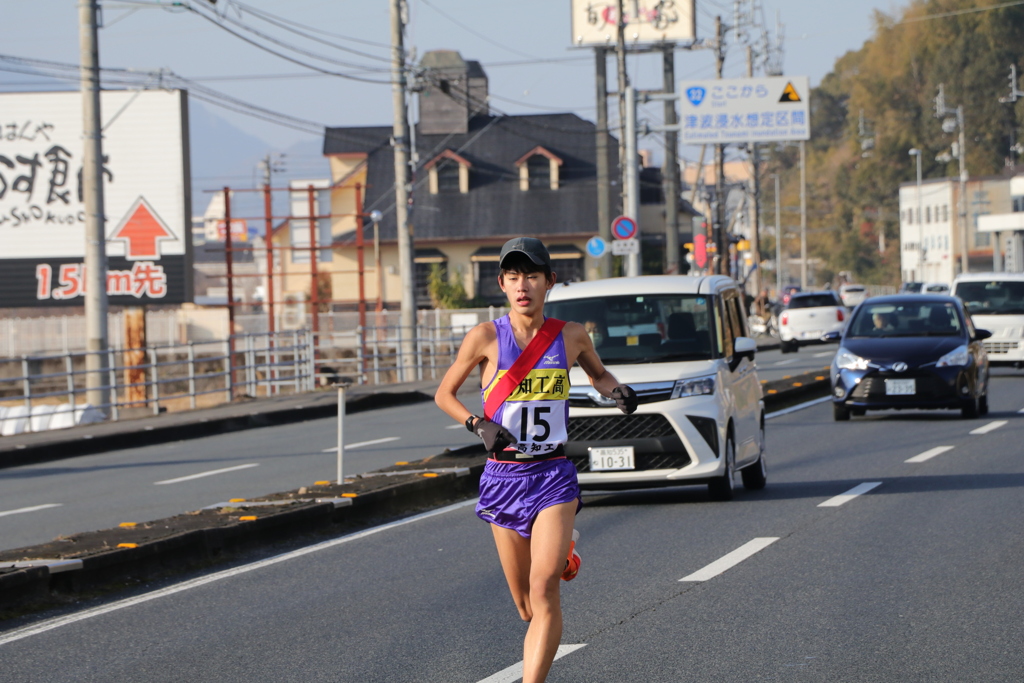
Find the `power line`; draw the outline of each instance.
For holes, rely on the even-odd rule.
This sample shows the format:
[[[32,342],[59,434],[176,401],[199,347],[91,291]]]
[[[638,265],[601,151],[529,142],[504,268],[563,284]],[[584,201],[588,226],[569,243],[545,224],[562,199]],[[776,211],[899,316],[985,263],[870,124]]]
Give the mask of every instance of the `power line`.
[[[421,0],[423,4],[429,7],[442,16],[473,35],[514,54],[530,59],[537,59],[536,57],[500,43],[487,36],[482,34],[451,16],[432,4],[427,0]]]
[[[1016,6],[1024,5],[1024,0],[1013,1],[987,7],[978,7],[925,15],[899,21],[892,24],[893,26],[950,17],[979,12],[984,12]]]

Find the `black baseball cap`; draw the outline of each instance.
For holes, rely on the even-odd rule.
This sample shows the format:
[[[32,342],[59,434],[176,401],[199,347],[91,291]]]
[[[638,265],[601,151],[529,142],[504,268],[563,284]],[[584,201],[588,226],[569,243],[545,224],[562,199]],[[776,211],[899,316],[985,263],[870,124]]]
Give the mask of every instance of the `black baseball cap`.
[[[516,252],[524,254],[536,265],[541,266],[551,267],[551,262],[549,252],[541,241],[537,238],[525,237],[517,237],[506,242],[502,247],[499,258],[499,268],[503,268],[506,257],[511,254]]]

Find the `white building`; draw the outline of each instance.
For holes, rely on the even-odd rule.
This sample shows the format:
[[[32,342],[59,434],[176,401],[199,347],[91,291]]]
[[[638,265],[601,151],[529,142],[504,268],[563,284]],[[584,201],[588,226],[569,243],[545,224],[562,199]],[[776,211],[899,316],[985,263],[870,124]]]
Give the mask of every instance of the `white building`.
[[[959,218],[960,183],[956,177],[924,180],[919,189],[916,182],[902,183],[899,188],[900,220],[901,274],[904,282],[917,281],[950,283],[962,271],[963,233]],[[1011,182],[1020,183],[1020,210],[1024,212],[1024,175],[1017,178],[996,176],[971,179],[966,182],[966,207],[968,271],[982,271],[1001,270],[1002,257],[1005,247],[992,233],[1003,228],[986,227],[991,215],[1011,213]]]
[[[1010,178],[1009,189],[1012,211],[1008,213],[995,213],[979,217],[978,231],[992,235],[994,243],[999,248],[993,250],[993,271],[1024,272],[1024,174]]]

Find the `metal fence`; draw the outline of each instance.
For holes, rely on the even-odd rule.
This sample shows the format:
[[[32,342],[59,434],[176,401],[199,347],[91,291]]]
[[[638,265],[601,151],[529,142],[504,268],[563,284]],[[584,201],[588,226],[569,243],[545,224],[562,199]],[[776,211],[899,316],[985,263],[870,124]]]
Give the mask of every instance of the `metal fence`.
[[[104,352],[107,368],[101,371],[86,369],[87,357],[96,353],[75,352],[53,355],[27,355],[14,359],[0,359],[0,405],[4,404],[4,433],[11,431],[6,422],[20,420],[27,431],[47,429],[46,419],[53,414],[70,413],[80,420],[85,401],[87,375],[102,372],[101,389],[109,392],[110,401],[90,407],[118,421],[127,411],[157,414],[169,408],[193,408],[232,400],[241,395],[255,397],[313,390],[315,371],[313,335],[307,331],[289,331],[271,334],[240,334],[226,340],[147,346],[143,348],[114,348]]]

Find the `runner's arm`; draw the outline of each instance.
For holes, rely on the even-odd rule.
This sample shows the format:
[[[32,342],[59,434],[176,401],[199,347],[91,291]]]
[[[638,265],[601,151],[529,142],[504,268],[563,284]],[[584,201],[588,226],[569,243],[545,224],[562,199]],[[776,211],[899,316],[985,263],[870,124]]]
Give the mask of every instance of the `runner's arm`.
[[[449,368],[441,382],[435,396],[436,405],[459,423],[464,424],[468,417],[475,414],[467,408],[457,397],[457,393],[467,378],[487,357],[486,353],[489,345],[496,339],[493,323],[481,323],[470,330],[463,341],[455,361]]]
[[[583,326],[578,323],[568,322],[563,330],[563,335],[574,350],[579,350],[575,360],[586,373],[592,385],[604,396],[610,398],[612,390],[621,383],[604,366],[589,336]]]

